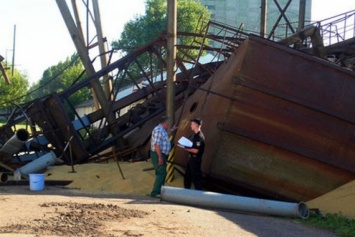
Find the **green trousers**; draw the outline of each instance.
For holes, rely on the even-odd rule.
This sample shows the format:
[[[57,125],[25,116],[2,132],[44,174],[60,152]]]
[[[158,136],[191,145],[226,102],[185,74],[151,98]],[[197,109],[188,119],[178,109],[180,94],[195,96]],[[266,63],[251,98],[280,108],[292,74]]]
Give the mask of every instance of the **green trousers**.
[[[160,166],[158,163],[158,156],[156,152],[152,151],[151,150],[150,154],[153,165],[155,170],[155,174],[156,176],[153,188],[150,194],[150,196],[154,197],[158,195],[160,195],[161,189],[161,188],[165,183],[165,181],[167,173],[166,169],[167,165],[167,156],[163,154],[163,161],[164,159],[163,165]]]

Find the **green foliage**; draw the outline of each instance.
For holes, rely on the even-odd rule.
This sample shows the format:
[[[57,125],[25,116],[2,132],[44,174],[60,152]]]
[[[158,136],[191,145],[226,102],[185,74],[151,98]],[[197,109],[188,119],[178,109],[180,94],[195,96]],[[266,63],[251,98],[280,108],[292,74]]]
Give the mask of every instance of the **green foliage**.
[[[309,218],[301,221],[301,222],[311,226],[331,230],[334,232],[338,235],[344,237],[351,237],[355,236],[355,220],[346,218],[340,214],[327,214],[323,216],[315,215],[316,214],[311,214]]]
[[[126,24],[119,40],[115,42],[112,42],[112,47],[120,49],[127,53],[131,52],[138,47],[146,44],[156,38],[163,31],[167,31],[167,0],[147,0],[146,5],[145,15],[141,16],[137,16],[134,20],[130,21]],[[201,24],[199,24],[200,18],[203,18],[207,21],[210,17],[210,13],[207,8],[201,5],[201,3],[193,0],[179,0],[177,8],[177,31],[184,32],[195,33],[200,31]],[[184,44],[189,45],[193,42],[193,37],[178,38],[179,44]],[[197,54],[195,51],[190,53]]]
[[[141,16],[137,16],[126,24],[119,40],[115,42],[112,42],[112,47],[120,50],[124,53],[128,54],[132,52],[137,48],[143,46],[157,38],[161,33],[167,31],[167,0],[147,0],[146,4],[145,15]],[[206,23],[210,18],[210,12],[199,2],[192,0],[179,0],[177,4],[177,32],[196,33],[200,33],[203,26],[200,22],[202,17]],[[159,72],[162,66],[159,60],[146,54],[144,54],[134,59],[140,64],[138,65],[133,63],[129,66],[128,73],[130,77],[138,79],[144,77],[142,71],[151,75],[154,75],[154,70]],[[177,44],[182,45],[193,46],[197,42],[199,49],[199,44],[202,39],[195,38],[191,36],[180,36],[177,40]],[[191,49],[187,52],[191,58],[195,58],[199,53],[197,49]],[[167,56],[165,50],[157,49],[155,50],[160,50],[161,57],[164,58]],[[177,52],[177,56],[181,58],[186,58],[184,54],[178,51]],[[132,83],[123,80],[122,85]]]
[[[15,68],[13,75],[11,74],[13,73],[8,73],[8,76],[10,81],[10,85],[7,84],[2,74],[0,74],[0,108],[2,109],[6,108],[13,107],[13,104],[20,104],[24,102],[25,100],[25,95],[26,95],[29,84],[27,77],[27,75],[23,74],[22,74],[17,70]]]
[[[68,89],[69,87],[87,76],[86,74],[82,74],[84,70],[81,62],[78,58],[77,54],[73,54],[70,58],[68,58],[63,62],[61,61],[56,65],[50,67],[45,70],[42,77],[37,84],[33,85],[30,89],[30,95],[32,100],[36,98],[41,98],[55,92],[59,93]],[[85,87],[77,91],[68,98],[71,105],[75,106],[79,104],[92,98],[91,94],[90,89]],[[68,101],[65,101],[64,106],[68,114],[72,118],[73,116],[73,112],[70,105],[69,105]]]
[[[178,20],[177,31],[195,33],[201,33],[203,26],[200,21],[202,19],[207,22],[210,18],[210,13],[207,8],[203,7],[199,2],[192,0],[187,0],[185,1],[179,1],[178,7],[177,18]],[[193,41],[198,41],[196,42],[202,43],[202,39],[191,37],[182,37],[178,39],[178,44],[187,45],[193,45]],[[189,54],[196,56],[198,52],[195,50],[190,50]]]
[[[39,98],[50,94],[54,92],[59,93],[67,89],[77,81],[87,76],[82,74],[84,70],[82,64],[75,53],[69,58],[67,58],[64,62],[60,62],[56,65],[50,67],[45,70],[42,77],[37,84],[33,85],[30,89],[32,99]],[[91,98],[89,89],[81,90],[71,97],[71,102],[75,105],[79,104]]]

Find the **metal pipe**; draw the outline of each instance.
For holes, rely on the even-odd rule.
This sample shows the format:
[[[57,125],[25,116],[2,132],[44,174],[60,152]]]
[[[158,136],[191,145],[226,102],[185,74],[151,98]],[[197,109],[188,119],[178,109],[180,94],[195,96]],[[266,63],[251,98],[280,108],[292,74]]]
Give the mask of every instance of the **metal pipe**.
[[[269,1],[265,0],[262,0],[261,3],[261,12],[260,16],[261,14],[260,25],[260,37],[264,37],[263,38],[266,36],[267,28],[267,23],[266,25],[267,19],[267,2]]]
[[[278,216],[297,217],[305,219],[309,217],[309,210],[306,204],[302,202],[298,203],[294,203],[252,198],[209,192],[194,190],[172,187],[163,186],[161,189],[161,200],[168,201],[195,206],[218,208],[229,210],[241,211]]]
[[[50,152],[40,157],[25,165],[18,169],[19,173],[23,175],[27,175],[32,173],[36,173],[42,170],[47,168],[47,167],[55,164],[57,160],[57,158],[54,152],[52,151],[50,151]]]
[[[6,183],[8,180],[8,175],[5,173],[0,172],[0,183]]]
[[[166,100],[167,104],[166,109],[167,110],[166,115],[170,118],[172,127],[175,123],[175,88],[174,88],[176,77],[176,47],[177,37],[176,39],[177,31],[177,0],[172,0],[167,2],[168,6],[167,12],[168,10],[167,18],[168,16],[168,23],[167,46],[167,96]]]
[[[25,129],[19,129],[0,149],[0,159],[5,160],[11,158],[13,154],[17,153],[21,148],[26,141],[28,140],[29,136],[29,132]]]

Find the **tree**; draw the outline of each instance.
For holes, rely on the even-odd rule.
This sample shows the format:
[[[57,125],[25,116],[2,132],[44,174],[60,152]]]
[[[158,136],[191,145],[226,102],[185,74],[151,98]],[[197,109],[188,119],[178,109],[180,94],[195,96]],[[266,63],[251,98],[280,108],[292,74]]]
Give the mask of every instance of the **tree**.
[[[21,74],[18,70],[14,69],[14,71],[13,75],[9,74],[8,75],[10,81],[10,85],[7,84],[3,75],[0,75],[0,109],[11,108],[9,107],[14,107],[14,104],[20,104],[24,102],[25,100],[25,96],[27,93],[27,91],[29,84],[27,77],[27,75],[23,74]]]
[[[138,47],[143,46],[155,39],[163,32],[167,32],[167,0],[147,0],[146,5],[145,15],[136,17],[136,18],[126,24],[119,40],[111,43],[112,48],[121,50],[124,54],[128,54],[132,52]],[[202,18],[206,23],[210,18],[210,13],[200,2],[192,0],[179,0],[177,7],[177,32],[196,33],[200,33],[204,25],[200,23]],[[155,76],[160,71],[162,66],[159,58],[152,59],[148,53],[135,57],[134,63],[130,64],[127,70],[130,78],[140,79],[145,77],[144,74]],[[177,56],[186,60],[186,55],[189,55],[190,58],[196,58],[199,52],[199,48],[203,37],[195,38],[191,36],[180,36],[177,39],[178,45],[197,46],[198,49],[191,49],[183,53],[177,50]],[[162,58],[166,58],[166,51],[162,50],[160,52]],[[122,85],[132,84],[131,83],[122,79]],[[208,45],[208,40],[204,42]]]
[[[30,95],[32,100],[38,98],[50,95],[51,93],[55,92],[59,93],[68,89],[72,85],[81,79],[85,78],[88,75],[84,73],[83,74],[84,70],[83,66],[76,53],[71,56],[71,57],[66,59],[64,62],[60,62],[56,65],[50,67],[45,70],[42,77],[37,84],[33,85],[30,89]],[[77,105],[92,98],[91,91],[86,87],[82,88],[71,95],[65,103],[65,107],[70,117],[72,118],[73,112],[68,105],[68,102],[73,106]]]
[[[69,88],[73,84],[77,81],[85,77],[87,75],[83,73],[84,69],[76,53],[75,53],[69,58],[68,58],[63,62],[61,61],[56,65],[50,67],[45,70],[42,77],[37,84],[33,85],[30,89],[31,93],[31,98],[33,99],[43,97],[55,92],[59,93]],[[88,99],[88,96],[83,94],[77,97],[78,101],[74,101],[75,104],[80,103]]]
[[[167,0],[147,0],[146,5],[145,15],[141,16],[137,16],[134,20],[130,21],[126,24],[119,40],[112,42],[111,46],[114,48],[120,49],[125,52],[128,53],[138,47],[146,44],[156,38],[163,31],[167,31]],[[210,19],[210,13],[206,7],[202,6],[200,2],[193,0],[179,0],[177,7],[177,32],[184,32],[195,33],[200,32],[202,26],[200,22],[201,17],[206,21]],[[183,44],[188,45],[192,44],[193,37],[182,37],[178,39],[179,44]],[[189,52],[193,54],[197,52]]]

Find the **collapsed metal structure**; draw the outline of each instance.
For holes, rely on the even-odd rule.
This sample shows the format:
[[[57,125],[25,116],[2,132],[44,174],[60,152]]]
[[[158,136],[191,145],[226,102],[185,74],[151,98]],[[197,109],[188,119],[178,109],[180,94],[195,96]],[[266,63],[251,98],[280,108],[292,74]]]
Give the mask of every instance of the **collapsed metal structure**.
[[[1,128],[4,143],[15,132],[10,128],[21,122],[26,121],[32,130],[31,141],[27,148],[27,153],[52,150],[68,164],[87,162],[90,157],[114,145],[120,148],[131,147],[139,148],[149,137],[151,131],[143,126],[147,123],[155,124],[154,118],[159,118],[165,111],[166,85],[164,69],[165,61],[163,56],[166,39],[163,34],[155,40],[113,63],[69,88],[65,92],[51,94],[45,97],[15,108],[8,120],[6,125]],[[219,51],[210,63],[200,64],[198,59],[183,58],[188,56],[187,51],[191,49],[200,49],[201,45],[178,46],[179,55],[178,62],[178,71],[175,91],[177,107],[181,105],[186,97],[193,93],[193,87],[197,88],[211,76],[221,63],[217,57],[224,59],[232,54],[232,49],[237,47],[248,35],[237,30],[233,34],[242,34],[244,38],[234,38],[235,42],[229,41],[224,47],[230,48],[207,48],[211,51]],[[116,120],[115,124],[109,124],[101,108],[82,117],[77,114],[74,107],[70,102],[70,96],[81,90],[87,90],[92,80],[98,80],[108,74],[113,80],[113,90],[109,92],[115,100],[108,100],[110,112],[115,114]],[[193,36],[200,39],[195,42],[208,38],[213,38],[217,41],[222,41],[224,36],[216,36],[205,34],[197,34],[179,33],[180,37]],[[142,127],[146,132],[140,131],[139,139],[131,138],[133,131]],[[150,60],[150,68],[143,68],[139,60]],[[76,114],[77,120],[71,121],[68,115],[70,113]],[[63,150],[70,139],[71,152]],[[140,77],[135,79],[131,73],[132,67]],[[128,89],[128,94],[122,98],[122,94]],[[116,129],[116,135],[111,131],[114,125]],[[131,85],[127,87],[127,80]],[[36,127],[41,129],[36,132]],[[235,29],[227,29],[231,32]],[[220,27],[217,23],[216,27]],[[155,65],[159,65],[158,69]]]
[[[216,22],[207,22],[203,32],[193,34],[180,32],[179,37],[192,36],[196,39],[192,45],[178,45],[178,67],[175,94],[176,118],[179,124],[178,136],[189,134],[187,123],[191,117],[201,117],[204,121],[203,129],[207,137],[207,145],[203,165],[207,187],[212,190],[291,201],[308,200],[331,190],[355,178],[355,167],[353,143],[355,136],[355,118],[352,109],[355,102],[355,75],[352,70],[354,65],[354,35],[349,36],[349,30],[335,31],[338,41],[330,44],[324,43],[326,34],[335,23],[351,19],[353,31],[355,10],[335,17],[325,25],[319,22],[279,42],[271,41]],[[145,159],[148,152],[150,134],[166,107],[166,80],[164,71],[166,38],[163,33],[157,39],[114,62],[60,93],[55,93],[15,108],[6,125],[0,128],[0,141],[3,145],[18,132],[11,127],[25,120],[32,132],[25,146],[13,156],[11,161],[0,153],[0,160],[8,165],[15,159],[22,162],[30,156],[35,158],[51,150],[67,164],[71,165],[98,160],[99,154],[112,146],[125,154],[134,153]],[[114,83],[110,94],[114,100],[108,100],[109,113],[115,117],[114,124],[109,120],[101,109],[80,117],[70,101],[70,96],[81,90],[89,90],[92,80],[100,80],[108,75]],[[184,168],[187,154],[177,148],[174,163]],[[214,55],[208,62],[201,63],[201,55],[207,51]],[[199,57],[189,58],[188,50],[199,50]],[[141,61],[150,61],[150,66],[144,69]],[[77,115],[74,122],[68,117],[69,112]],[[212,47],[205,43],[207,39],[219,46]],[[139,77],[133,76],[132,71],[138,72]],[[125,87],[127,80],[131,86]],[[130,90],[125,96],[125,90]]]

